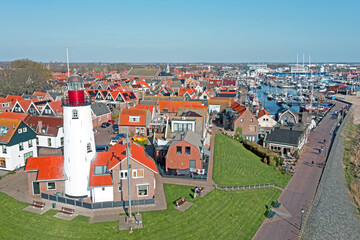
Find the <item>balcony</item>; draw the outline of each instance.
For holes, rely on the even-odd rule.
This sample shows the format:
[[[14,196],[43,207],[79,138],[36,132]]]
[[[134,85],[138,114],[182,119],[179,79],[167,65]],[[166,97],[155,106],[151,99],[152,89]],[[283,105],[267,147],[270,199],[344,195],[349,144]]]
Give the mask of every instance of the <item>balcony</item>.
[[[91,99],[89,97],[85,96],[84,99],[69,99],[68,97],[64,97],[62,100],[62,106],[84,106],[91,105]]]

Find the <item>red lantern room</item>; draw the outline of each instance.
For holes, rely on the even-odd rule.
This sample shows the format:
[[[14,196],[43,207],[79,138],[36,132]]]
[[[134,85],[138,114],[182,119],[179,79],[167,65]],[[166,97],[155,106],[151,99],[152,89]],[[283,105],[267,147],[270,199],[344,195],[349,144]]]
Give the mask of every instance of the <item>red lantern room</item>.
[[[68,85],[67,83],[68,89],[68,105],[73,106],[78,106],[85,105],[84,86],[83,80],[76,72],[76,70],[74,70],[74,72],[68,79]]]

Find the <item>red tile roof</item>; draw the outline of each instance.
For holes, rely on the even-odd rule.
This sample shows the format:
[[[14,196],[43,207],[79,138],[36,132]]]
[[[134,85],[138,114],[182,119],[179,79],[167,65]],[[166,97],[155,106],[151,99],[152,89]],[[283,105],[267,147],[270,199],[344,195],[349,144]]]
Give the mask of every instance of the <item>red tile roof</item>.
[[[36,180],[40,181],[59,180],[65,180],[66,178],[63,171],[63,167],[64,157],[62,156],[45,156],[43,157],[29,157],[27,160],[25,168],[25,172],[30,171],[38,171],[37,178]]]
[[[109,161],[113,156],[113,152],[97,152],[96,157],[92,163],[91,162],[90,172],[89,185],[90,187],[107,186],[112,185],[112,179],[110,174],[99,175],[95,175],[95,166],[107,166]]]
[[[4,113],[0,113],[0,118],[15,119],[21,120],[24,121],[29,114],[22,113],[12,112],[2,112]]]
[[[110,174],[98,175],[94,175],[95,166],[108,166],[108,170],[110,171],[123,161],[126,160],[126,144],[123,145],[121,140],[120,142],[111,147],[108,152],[98,152],[95,160],[91,163],[89,185],[90,187],[107,186],[112,185],[112,179]],[[154,161],[146,157],[145,151],[144,151],[143,147],[131,140],[131,159],[137,162],[155,173],[159,173],[158,172]]]
[[[142,109],[149,110],[152,116],[153,112],[154,107],[156,110],[156,105],[139,105],[141,104],[137,105],[133,107],[129,108],[131,109],[135,109],[139,110]]]
[[[119,125],[124,126],[146,126],[146,121],[147,109],[123,109],[120,114],[120,121]],[[130,116],[138,116],[140,117],[139,122],[130,122],[129,119]]]
[[[61,115],[63,112],[62,102],[60,101],[54,101],[56,102],[51,102],[47,103],[53,111],[54,111],[55,115]]]
[[[258,118],[259,118],[265,115],[269,115],[271,114],[264,109],[261,109],[259,110],[257,116],[258,114]]]
[[[6,99],[12,103],[13,104],[17,103],[15,102],[18,101],[24,100],[21,96],[13,95],[7,95]]]
[[[157,103],[160,107],[160,111],[164,113],[164,109],[168,109],[168,112],[171,113],[178,112],[178,109],[181,108],[199,107],[203,107],[201,105],[201,101],[169,101],[161,100]],[[206,109],[206,106],[205,107]]]
[[[57,136],[58,130],[58,128],[63,126],[63,118],[56,117],[40,116],[35,116],[29,115],[25,120],[24,122],[28,124],[34,131],[41,135],[46,135]],[[39,126],[39,121],[41,121],[42,126],[41,130]],[[46,133],[42,132],[42,128],[46,130]]]
[[[131,146],[130,150],[131,158],[132,159],[137,162],[144,166],[155,173],[158,173],[156,166],[154,161],[148,158],[145,153],[144,148],[132,140],[131,141]],[[126,144],[122,144],[122,140],[120,142],[110,147],[109,152],[114,152],[114,155],[109,162],[108,169],[111,170],[121,162],[126,159]]]

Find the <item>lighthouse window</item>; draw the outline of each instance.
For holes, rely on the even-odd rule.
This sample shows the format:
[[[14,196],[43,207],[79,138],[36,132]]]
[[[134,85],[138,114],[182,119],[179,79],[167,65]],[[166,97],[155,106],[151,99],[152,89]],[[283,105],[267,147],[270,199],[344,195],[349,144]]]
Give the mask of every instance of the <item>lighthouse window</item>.
[[[72,119],[78,119],[78,111],[74,109],[73,111],[72,109]]]
[[[87,151],[88,153],[93,151],[91,149],[91,144],[89,142],[87,145]]]

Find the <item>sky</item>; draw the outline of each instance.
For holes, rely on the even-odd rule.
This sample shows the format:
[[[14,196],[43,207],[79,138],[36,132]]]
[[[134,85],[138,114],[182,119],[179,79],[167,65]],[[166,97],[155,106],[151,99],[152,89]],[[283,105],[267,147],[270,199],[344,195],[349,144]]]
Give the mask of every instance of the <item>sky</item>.
[[[60,1],[48,0],[44,1],[38,0],[27,1],[9,0],[0,0],[0,61],[9,61],[25,58],[41,62],[58,61],[66,62],[66,47],[69,48],[70,62],[195,62],[214,62],[236,63],[259,62],[296,62],[297,54],[301,63],[304,54],[307,62],[310,54],[312,62],[360,62],[360,33],[359,29],[360,17],[360,1],[318,0],[233,0],[204,1],[200,0],[163,1],[157,0],[133,0],[129,1],[91,0]]]

